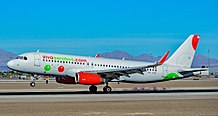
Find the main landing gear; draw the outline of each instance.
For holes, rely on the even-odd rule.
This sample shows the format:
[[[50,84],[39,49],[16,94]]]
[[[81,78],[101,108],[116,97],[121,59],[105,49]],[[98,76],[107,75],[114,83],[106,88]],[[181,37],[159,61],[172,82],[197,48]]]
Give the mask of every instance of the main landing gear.
[[[89,91],[92,93],[96,93],[97,91],[97,87],[95,85],[91,85],[89,88]]]
[[[91,85],[89,88],[90,93],[96,93],[97,91],[97,87],[95,85]],[[107,85],[103,88],[103,92],[106,93],[110,93],[112,90],[113,89],[109,86]]]
[[[103,92],[105,93],[109,93],[113,90],[112,89],[109,85],[108,87],[108,81],[106,79],[106,85],[103,89]],[[92,93],[96,93],[97,91],[97,87],[95,85],[91,85],[89,88],[89,91]]]
[[[112,89],[111,87],[107,85],[107,86],[104,87],[103,90],[104,93],[109,93],[113,90]]]

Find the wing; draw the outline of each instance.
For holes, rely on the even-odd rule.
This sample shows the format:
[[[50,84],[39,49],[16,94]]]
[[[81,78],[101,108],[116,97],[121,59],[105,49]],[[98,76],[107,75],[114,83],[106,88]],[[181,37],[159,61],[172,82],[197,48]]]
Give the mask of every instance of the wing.
[[[163,64],[167,58],[167,57],[169,53],[169,51],[167,51],[163,57],[158,61],[160,62],[156,62],[156,63],[143,66],[134,67],[128,68],[116,69],[100,70],[91,70],[85,71],[87,70],[81,70],[78,72],[85,72],[95,74],[101,75],[101,77],[115,79],[113,78],[117,79],[121,76],[131,77],[129,75],[129,74],[138,73],[144,75],[144,73],[142,73],[148,69],[146,68],[151,68],[156,67]],[[74,69],[70,70],[69,70],[67,74],[69,76],[73,76],[71,77],[75,76],[75,74],[71,72],[77,72],[75,71],[74,70]],[[98,54],[97,53],[96,58],[100,55]]]
[[[101,75],[102,77],[111,78],[109,77],[114,78],[121,76],[125,76],[130,77],[129,74],[138,73],[144,75],[144,73],[142,72],[146,71],[147,68],[156,67],[162,64],[159,63],[157,63],[153,64],[144,66],[134,67],[122,69],[116,69],[102,70],[98,70],[86,71],[82,71],[85,72],[92,73]]]

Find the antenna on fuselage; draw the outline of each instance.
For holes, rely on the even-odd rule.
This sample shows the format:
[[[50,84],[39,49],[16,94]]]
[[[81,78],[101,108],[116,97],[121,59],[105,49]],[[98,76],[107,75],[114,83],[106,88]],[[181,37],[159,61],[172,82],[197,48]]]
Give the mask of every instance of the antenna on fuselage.
[[[36,52],[38,52],[36,53],[40,52],[39,48]]]

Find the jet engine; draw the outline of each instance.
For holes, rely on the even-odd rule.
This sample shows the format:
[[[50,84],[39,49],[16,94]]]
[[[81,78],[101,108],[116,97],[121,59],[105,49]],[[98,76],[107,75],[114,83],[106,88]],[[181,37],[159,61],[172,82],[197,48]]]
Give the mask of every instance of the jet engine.
[[[78,84],[93,85],[104,84],[105,83],[105,79],[100,76],[101,75],[95,74],[84,72],[78,72],[77,75],[77,80]]]

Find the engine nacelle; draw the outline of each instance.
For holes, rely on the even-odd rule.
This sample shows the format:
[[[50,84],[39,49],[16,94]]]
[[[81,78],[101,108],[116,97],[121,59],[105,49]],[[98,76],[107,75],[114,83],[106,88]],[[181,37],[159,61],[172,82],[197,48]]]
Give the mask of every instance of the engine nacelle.
[[[89,73],[83,72],[79,72],[78,74],[77,72],[77,77],[78,81],[77,79],[78,84],[93,85],[104,84],[105,83],[105,79],[100,76],[101,75]]]
[[[70,77],[56,77],[56,81],[57,83],[68,84],[76,84],[75,79],[76,78]]]

